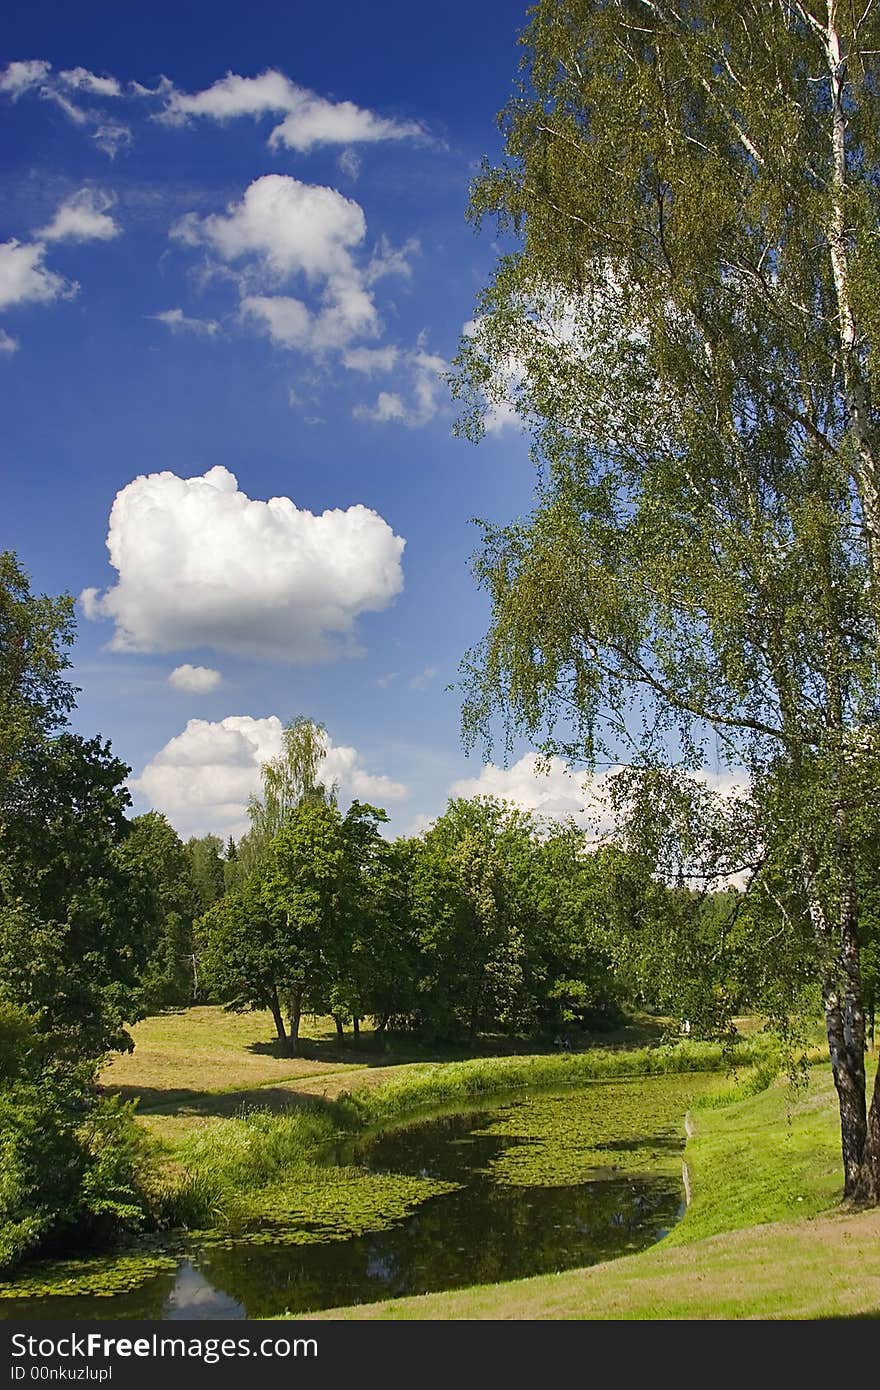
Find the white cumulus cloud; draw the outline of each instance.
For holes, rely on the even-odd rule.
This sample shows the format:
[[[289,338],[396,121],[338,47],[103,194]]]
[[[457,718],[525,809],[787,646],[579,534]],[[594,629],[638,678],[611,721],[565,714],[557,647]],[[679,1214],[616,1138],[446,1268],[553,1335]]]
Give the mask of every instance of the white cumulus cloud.
[[[240,836],[248,827],[246,809],[249,796],[260,793],[260,764],[281,753],[283,725],[278,717],[231,716],[216,722],[193,719],[154,756],[130,786],[156,809],[166,814],[181,835],[213,833]],[[334,745],[331,741],[318,778],[328,784],[337,783],[340,797],[383,803],[406,796],[406,788],[384,776],[369,772],[356,748]]]
[[[175,689],[182,692],[199,694],[211,692],[219,687],[222,682],[222,677],[220,672],[214,669],[201,666],[196,666],[186,663],[173,669],[168,677],[168,683]]]
[[[350,285],[340,294],[342,287],[335,285],[332,292],[337,296],[317,312],[313,312],[299,299],[282,295],[266,296],[249,295],[243,298],[240,307],[242,316],[258,324],[275,346],[287,349],[320,353],[330,349],[342,348],[355,337],[370,336],[377,331],[378,324],[375,307],[370,296],[356,285]]]
[[[41,242],[23,243],[13,239],[0,245],[0,309],[30,302],[37,303],[48,303],[60,297],[70,297],[77,292],[78,284],[67,280],[61,275],[46,268],[43,263],[47,247]]]
[[[344,347],[355,338],[374,336],[380,327],[369,285],[374,277],[370,264],[360,266],[354,256],[366,237],[366,220],[359,204],[327,186],[306,184],[288,175],[265,175],[250,184],[240,201],[229,204],[225,213],[200,217],[189,213],[173,227],[171,237],[188,246],[203,246],[225,263],[243,262],[241,314],[257,323],[277,346],[315,352]],[[275,292],[293,278],[299,278],[313,301]],[[393,253],[380,249],[380,258],[388,259]]]
[[[87,617],[113,619],[116,626],[111,646],[117,650],[167,651],[205,647],[271,660],[301,663],[355,650],[352,632],[358,614],[384,609],[403,588],[401,558],[405,543],[376,512],[362,505],[312,514],[284,496],[257,502],[239,490],[236,477],[223,467],[214,467],[202,476],[182,478],[168,471],[136,478],[118,493],[111,509],[107,546],[119,581],[102,595],[92,588],[83,591],[80,602]]]
[[[279,280],[299,271],[311,278],[351,273],[350,251],[365,239],[366,222],[360,205],[329,187],[305,184],[287,175],[269,174],[252,181],[240,202],[229,204],[226,213],[199,218],[191,213],[178,223],[172,234],[188,245],[206,244],[227,262],[248,255],[258,255]]]
[[[69,240],[78,242],[114,239],[122,230],[108,212],[115,200],[108,195],[95,190],[82,189],[65,200],[58,208],[51,222],[37,232],[37,236],[45,241]]]
[[[159,118],[169,124],[182,124],[196,117],[224,122],[242,117],[258,118],[268,113],[285,117],[271,132],[268,143],[273,146],[282,145],[302,153],[323,145],[338,144],[349,146],[359,143],[407,139],[421,141],[427,137],[424,127],[418,122],[381,116],[349,101],[334,102],[294,83],[279,70],[268,70],[255,77],[246,77],[230,72],[201,92],[185,93],[168,86],[164,92],[166,104]]]
[[[506,801],[540,816],[555,819],[574,818],[577,823],[601,833],[610,828],[605,807],[603,785],[610,773],[602,773],[586,780],[584,774],[573,773],[560,757],[551,757],[545,771],[538,753],[527,753],[509,768],[502,768],[492,763],[485,764],[478,776],[459,780],[450,789],[450,796],[465,798],[484,796]]]

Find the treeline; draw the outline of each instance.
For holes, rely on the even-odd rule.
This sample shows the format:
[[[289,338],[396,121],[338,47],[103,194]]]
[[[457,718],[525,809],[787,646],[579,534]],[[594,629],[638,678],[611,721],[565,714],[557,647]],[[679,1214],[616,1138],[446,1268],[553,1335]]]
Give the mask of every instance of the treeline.
[[[271,1011],[281,1048],[296,1052],[303,1014],[331,1015],[340,1035],[369,1018],[379,1034],[392,1027],[451,1042],[483,1034],[534,1038],[608,1026],[634,1004],[657,1011],[685,1007],[702,1032],[721,1025],[744,988],[731,977],[725,988],[706,991],[704,966],[731,910],[730,895],[703,896],[658,882],[647,858],[610,845],[591,850],[584,832],[572,822],[543,824],[527,812],[492,799],[454,800],[431,828],[415,838],[383,839],[384,811],[356,801],[345,814],[319,776],[325,743],[322,726],[301,718],[287,727],[282,755],[263,769],[263,796],[251,802],[251,829],[238,845],[211,835],[182,844],[165,818],[153,811],[134,820],[125,855],[153,884],[155,946],[144,973],[144,1000],[152,1008],[198,1001]],[[672,942],[678,942],[672,966],[667,958]]]
[[[330,796],[313,795],[291,810],[254,870],[221,895],[193,927],[194,978],[180,984],[179,1003],[195,978],[200,995],[236,1008],[270,1009],[281,1045],[295,1051],[303,1013],[333,1015],[340,1033],[369,1017],[379,1033],[389,1027],[416,1031],[433,1038],[456,1039],[486,1033],[535,1036],[567,1025],[598,1026],[618,1016],[626,994],[614,971],[615,918],[627,910],[621,892],[613,903],[607,895],[614,871],[632,898],[657,891],[633,866],[612,865],[613,852],[584,855],[582,835],[570,825],[540,837],[533,817],[492,801],[453,801],[431,830],[416,838],[386,841],[379,832],[385,813],[357,802],[344,814]],[[159,957],[151,978],[158,979],[164,957]],[[236,860],[221,866],[235,873]]]

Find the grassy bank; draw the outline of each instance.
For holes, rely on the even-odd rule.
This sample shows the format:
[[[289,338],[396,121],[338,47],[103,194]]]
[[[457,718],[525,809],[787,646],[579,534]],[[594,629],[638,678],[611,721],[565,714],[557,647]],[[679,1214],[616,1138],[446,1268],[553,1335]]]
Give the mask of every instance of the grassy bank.
[[[214,1006],[201,1006],[148,1018],[132,1028],[135,1052],[116,1057],[105,1069],[101,1082],[127,1099],[138,1099],[138,1116],[159,1138],[176,1143],[213,1120],[235,1118],[245,1109],[283,1110],[309,1099],[331,1100],[348,1091],[384,1090],[394,1082],[394,1096],[387,1105],[405,1109],[410,1101],[396,1083],[427,1075],[439,1105],[467,1098],[470,1087],[476,1097],[497,1088],[533,1084],[534,1065],[547,1062],[551,1084],[558,1064],[564,1075],[583,1053],[563,1054],[523,1042],[486,1038],[469,1050],[448,1045],[429,1045],[407,1036],[380,1036],[364,1029],[357,1047],[349,1037],[341,1046],[331,1019],[308,1019],[300,1057],[282,1057],[274,1040],[271,1015],[258,1011],[235,1015]],[[667,1028],[664,1020],[641,1018],[608,1034],[584,1039],[587,1055],[631,1053],[638,1058],[659,1048]],[[448,1093],[443,1095],[442,1072],[451,1065]],[[507,1066],[512,1071],[494,1080],[493,1069]],[[469,1070],[478,1063],[489,1065],[487,1071]],[[598,1058],[596,1069],[613,1065]]]
[[[138,1112],[157,1140],[156,1211],[164,1229],[209,1232],[263,1228],[296,1240],[336,1238],[393,1221],[442,1188],[426,1179],[374,1175],[335,1165],[340,1143],[435,1110],[475,1108],[487,1099],[526,1089],[567,1087],[593,1080],[714,1072],[725,1087],[730,1066],[749,1076],[766,1052],[766,1039],[748,1039],[733,1048],[688,1040],[632,1046],[633,1037],[662,1037],[662,1025],[648,1020],[583,1051],[447,1059],[448,1048],[432,1052],[409,1039],[390,1052],[367,1033],[358,1047],[340,1045],[331,1020],[312,1020],[300,1058],[281,1057],[271,1038],[271,1019],[264,1013],[233,1015],[205,1006],[151,1018],[136,1027],[134,1054],[116,1059],[105,1073],[104,1083],[139,1100]]]
[[[836,1103],[827,1067],[811,1067],[805,1086],[795,1091],[782,1079],[727,1106],[704,1104],[690,1113],[691,1137],[685,1150],[694,1198],[683,1220],[661,1244],[641,1254],[574,1271],[484,1287],[328,1311],[313,1316],[325,1318],[448,1319],[577,1319],[801,1317],[808,1318],[880,1314],[880,1212],[849,1214],[828,1210],[838,1199],[841,1181]]]
[[[685,1041],[673,1046],[627,1050],[596,1049],[578,1054],[482,1059],[401,1069],[403,1076],[377,1087],[357,1087],[331,1100],[303,1097],[281,1109],[247,1108],[232,1118],[200,1126],[166,1147],[166,1174],[160,1201],[166,1224],[196,1229],[240,1227],[258,1220],[276,1223],[309,1222],[314,1239],[322,1238],[326,1210],[333,1230],[367,1229],[361,1216],[365,1209],[376,1214],[387,1203],[391,1220],[442,1188],[433,1182],[388,1175],[382,1181],[357,1169],[340,1168],[331,1162],[340,1141],[441,1109],[467,1109],[490,1098],[525,1089],[562,1088],[589,1081],[726,1071],[731,1064],[748,1067],[759,1054],[758,1043],[747,1042],[732,1051],[715,1044]],[[346,1200],[353,1217],[346,1223]]]

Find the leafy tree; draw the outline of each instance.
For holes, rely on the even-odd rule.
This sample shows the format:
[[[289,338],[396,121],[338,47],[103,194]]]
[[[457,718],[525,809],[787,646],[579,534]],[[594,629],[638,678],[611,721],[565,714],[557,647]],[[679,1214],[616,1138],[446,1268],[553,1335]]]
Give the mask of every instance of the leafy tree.
[[[880,1199],[880,1091],[867,1109],[858,894],[859,858],[852,820],[864,796],[865,732],[877,719],[880,419],[874,404],[880,308],[876,229],[880,195],[876,68],[880,11],[831,3],[668,4],[665,0],[540,0],[525,37],[525,81],[502,117],[508,160],[476,181],[471,206],[477,220],[491,213],[519,239],[482,297],[476,331],[463,343],[456,388],[465,401],[463,429],[478,438],[485,407],[509,399],[530,427],[541,474],[536,511],[521,524],[486,528],[475,574],[494,605],[488,638],[468,660],[465,729],[488,738],[494,711],[503,711],[509,727],[575,759],[627,756],[650,775],[672,756],[699,767],[708,729],[751,776],[763,850],[792,874],[812,938],[812,976],[820,989],[840,1110],[845,1194]]]
[[[412,1025],[417,1017],[420,1001],[421,952],[418,925],[414,915],[413,887],[414,865],[420,847],[414,839],[401,838],[389,843],[377,837],[369,875],[360,890],[366,895],[366,911],[362,920],[361,949],[359,953],[359,1005],[361,1013],[375,1016],[377,1033],[383,1033],[390,1023]]]
[[[227,841],[223,863],[223,892],[240,886],[243,879],[242,867],[239,860],[238,849],[234,838],[230,835]]]
[[[75,690],[61,674],[71,666],[67,651],[74,638],[73,600],[67,595],[57,598],[31,595],[28,578],[13,553],[0,552],[0,798],[7,778],[14,774],[17,755],[20,749],[61,729],[75,703]]]
[[[258,865],[270,842],[283,826],[289,814],[304,800],[334,798],[334,789],[319,782],[318,777],[328,746],[325,726],[300,715],[286,725],[283,732],[281,754],[261,764],[262,797],[252,796],[248,806],[251,827],[238,845],[238,858],[245,874],[250,873]]]
[[[143,1130],[135,1124],[132,1105],[124,1105],[116,1098],[102,1098],[95,1092],[92,1066],[87,1061],[57,1067],[40,1029],[25,1012],[0,1002],[0,1269],[11,1267],[44,1242],[75,1232],[78,1240],[99,1241],[122,1230],[139,1230],[149,1218],[147,1187],[148,1140]]]
[[[32,596],[26,575],[11,554],[0,555],[0,1266],[8,1267],[43,1243],[72,1233],[94,1239],[142,1225],[149,1215],[144,1179],[146,1141],[127,1106],[100,1096],[95,1084],[96,1063],[109,1048],[131,1046],[123,1025],[139,1016],[139,977],[149,944],[149,897],[145,877],[124,866],[122,851],[130,826],[124,814],[131,801],[123,783],[130,771],[100,738],[86,739],[65,731],[75,692],[63,677],[73,636],[72,599]]]
[[[499,844],[507,814],[500,805],[487,799],[470,801],[451,800],[444,815],[424,834],[414,865],[413,897],[415,918],[419,925],[422,951],[421,1013],[428,1031],[448,1037],[463,1033],[471,1037],[498,1024],[499,1015],[520,1014],[525,953],[520,924],[508,911],[505,856]],[[527,823],[515,814],[525,832],[528,837]],[[517,824],[505,847],[520,829]]]
[[[226,889],[224,859],[221,853],[223,847],[222,842],[216,835],[208,834],[199,838],[191,837],[187,842],[185,848],[196,905],[196,910],[199,915],[207,911]],[[234,840],[230,837],[233,861],[236,853]]]
[[[301,1016],[305,1008],[341,1007],[355,1016],[360,1005],[363,977],[358,969],[363,953],[364,922],[368,900],[361,882],[377,836],[376,823],[385,814],[355,801],[344,818],[335,804],[317,798],[301,800],[270,844],[261,876],[262,899],[275,921],[283,923],[286,947],[294,963],[284,982],[291,1046],[297,1048]]]
[[[142,978],[143,999],[147,1008],[153,1010],[191,1002],[194,994],[194,974],[195,956],[192,924],[196,909],[198,888],[193,880],[192,857],[164,815],[151,811],[134,819],[121,853],[122,863],[137,872],[147,884],[150,896],[150,926],[151,948]]]
[[[538,849],[541,938],[532,948],[536,960],[529,970],[533,987],[541,986],[535,1006],[545,1029],[574,1024],[587,1029],[619,1019],[624,1002],[635,1002],[644,1007],[657,1003],[652,981],[650,996],[638,988],[632,963],[644,961],[643,932],[665,895],[638,860],[608,846],[586,852],[584,832],[569,822],[556,828],[542,840]]]
[[[202,978],[209,991],[231,1011],[240,1012],[250,1009],[269,1009],[272,1013],[278,1038],[284,1050],[288,1051],[288,1039],[282,1006],[284,988],[297,963],[292,943],[283,923],[269,912],[263,899],[259,875],[254,875],[219,899],[197,923]]]
[[[379,825],[388,820],[385,811],[355,800],[342,820],[343,861],[339,884],[336,929],[332,937],[333,949],[329,954],[329,987],[326,992],[326,1008],[336,1019],[338,1033],[342,1035],[344,1022],[350,1020],[357,1037],[361,1019],[372,1010],[375,988],[386,980],[393,956],[400,963],[398,951],[402,933],[390,924],[388,917],[394,870],[400,866],[390,847],[380,836]]]
[[[583,853],[583,834],[573,826],[556,828],[552,834],[529,814],[489,798],[451,801],[445,813],[422,838],[413,858],[412,914],[420,929],[419,1011],[429,1031],[447,1035],[492,1030],[514,1035],[574,1022],[594,1024],[616,1013],[615,993],[599,933],[590,918],[590,856]]]
[[[123,782],[131,770],[113,756],[106,741],[66,733],[19,750],[15,775],[7,781],[0,832],[0,991],[7,1000],[28,1010],[40,1031],[52,1037],[58,1056],[95,1059],[109,1050],[132,1047],[124,1025],[141,1015],[139,978],[150,948],[151,896],[146,878],[125,865],[122,849],[131,827],[124,814],[131,801]]]
[[[238,891],[225,895],[202,920],[199,929],[204,941],[203,968],[207,984],[230,1008],[265,1007],[272,1011],[278,1037],[285,1050],[298,1051],[301,1015],[308,1009],[341,1008],[352,1017],[365,1003],[362,969],[369,895],[362,884],[377,835],[375,824],[384,814],[355,802],[344,818],[334,803],[311,797],[300,801],[268,845],[261,864]]]

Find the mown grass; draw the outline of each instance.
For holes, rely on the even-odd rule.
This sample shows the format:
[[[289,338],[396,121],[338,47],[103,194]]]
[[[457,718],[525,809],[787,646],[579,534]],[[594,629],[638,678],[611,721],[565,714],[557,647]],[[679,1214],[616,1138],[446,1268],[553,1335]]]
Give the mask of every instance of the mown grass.
[[[423,1042],[411,1035],[381,1034],[363,1028],[357,1044],[349,1033],[341,1044],[332,1019],[309,1016],[304,1023],[300,1057],[286,1057],[280,1053],[270,1013],[257,1010],[235,1015],[213,1004],[169,1011],[147,1018],[131,1028],[135,1051],[116,1056],[103,1071],[102,1083],[127,1095],[141,1095],[143,1112],[156,1108],[166,1109],[195,1098],[272,1085],[400,1064],[429,1064],[462,1060],[477,1056],[534,1055],[543,1049],[527,1040],[484,1038],[467,1047]],[[606,1034],[584,1037],[583,1046],[631,1048],[662,1040],[670,1021],[642,1016]],[[739,1023],[748,1031],[748,1019]]]
[[[767,1223],[809,1218],[829,1209],[840,1197],[842,1182],[839,1120],[833,1083],[829,1066],[816,1064],[796,1086],[782,1076],[766,1089],[726,1106],[694,1108],[691,1113],[692,1136],[685,1150],[693,1198],[685,1218],[667,1239],[669,1244],[692,1242],[717,1233]]]
[[[282,1057],[273,1039],[274,1031],[270,1013],[257,1011],[235,1014],[214,1006],[197,1006],[183,1010],[166,1012],[143,1020],[130,1030],[136,1047],[132,1053],[116,1055],[103,1072],[104,1085],[142,1098],[142,1108],[173,1106],[176,1102],[213,1093],[246,1089],[333,1072],[343,1067],[348,1070],[368,1065],[370,1058],[337,1046],[332,1020],[312,1020],[304,1044],[304,1056]]]
[[[331,1309],[301,1317],[334,1320],[536,1320],[789,1319],[848,1318],[880,1315],[880,1213],[875,1211],[858,1215],[821,1217],[812,1222],[772,1224],[736,1231],[684,1246],[668,1247],[665,1242],[651,1250],[580,1270],[495,1285],[353,1307]]]
[[[689,1041],[671,1046],[632,1047],[632,1038],[574,1053],[474,1058],[466,1061],[412,1060],[419,1052],[375,1053],[367,1036],[359,1049],[340,1049],[329,1021],[315,1021],[300,1059],[274,1056],[267,1017],[257,1014],[237,1016],[207,1007],[145,1021],[136,1032],[137,1052],[115,1064],[107,1080],[144,1095],[146,1116],[175,1140],[166,1144],[165,1211],[170,1224],[216,1232],[262,1223],[273,1240],[283,1225],[333,1239],[398,1218],[428,1194],[385,1183],[328,1163],[341,1137],[384,1128],[431,1110],[476,1106],[488,1097],[530,1087],[558,1088],[600,1078],[647,1076],[690,1070],[718,1072],[718,1086],[694,1102],[686,1156],[693,1199],[685,1218],[656,1249],[587,1270],[325,1314],[343,1317],[612,1317],[815,1316],[880,1308],[873,1284],[877,1243],[866,1236],[874,1217],[821,1217],[840,1195],[840,1168],[836,1105],[827,1065],[810,1068],[807,1086],[793,1089],[783,1077],[770,1084],[781,1062],[766,1037],[753,1037],[733,1049]],[[846,1251],[863,1251],[864,1257],[858,1276]]]

